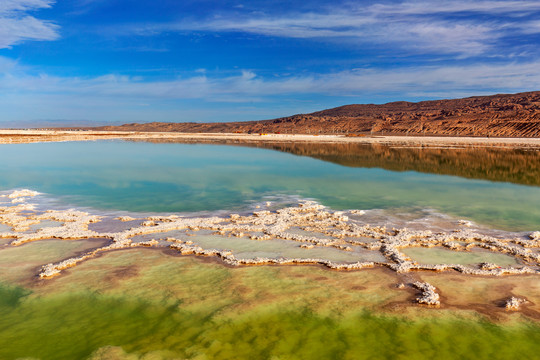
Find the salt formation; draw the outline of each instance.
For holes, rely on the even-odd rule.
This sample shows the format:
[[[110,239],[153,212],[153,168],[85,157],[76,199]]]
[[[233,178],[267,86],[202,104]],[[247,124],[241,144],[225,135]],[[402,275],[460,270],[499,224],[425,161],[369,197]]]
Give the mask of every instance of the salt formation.
[[[512,298],[507,299],[505,305],[505,307],[507,310],[516,311],[520,309],[521,305],[527,302],[525,299],[514,297],[510,297]]]
[[[21,189],[23,190],[17,190],[6,196],[11,199],[12,199],[24,197],[33,197],[40,194],[38,192],[26,189]]]
[[[463,219],[458,221],[458,224],[463,226],[470,227],[474,225],[471,221],[467,220],[463,220]]]
[[[38,224],[40,220],[35,219],[25,216],[19,213],[34,210],[34,206],[30,204],[17,204],[19,205],[8,207],[0,207],[0,222],[11,227],[13,231],[25,231],[29,229],[31,225]]]
[[[417,297],[416,300],[419,304],[424,304],[432,306],[440,306],[439,295],[435,290],[437,289],[428,283],[416,282],[412,284],[416,288],[422,291],[421,296]]]
[[[132,221],[136,220],[135,218],[128,216],[120,216],[115,219],[123,222]]]
[[[99,216],[76,210],[54,210],[38,211],[33,205],[21,203],[0,207],[0,224],[11,226],[11,231],[0,233],[0,238],[10,238],[12,247],[45,239],[58,239],[67,240],[97,238],[108,239],[110,244],[58,263],[44,265],[39,275],[43,279],[60,274],[64,270],[107,251],[145,246],[150,247],[168,247],[185,255],[212,256],[221,258],[225,263],[233,266],[275,264],[319,264],[335,270],[355,270],[380,266],[387,267],[399,273],[407,273],[413,271],[457,271],[465,274],[495,276],[521,274],[538,274],[540,263],[540,232],[531,233],[528,238],[522,237],[503,239],[482,234],[463,228],[449,232],[435,232],[427,230],[412,230],[405,228],[389,228],[367,224],[346,215],[361,215],[360,211],[333,211],[312,201],[303,201],[297,205],[272,211],[264,210],[247,215],[231,214],[227,217],[206,217],[152,216],[138,219],[128,216],[115,217],[116,221],[139,221],[138,225],[126,230],[115,232],[97,232],[88,227],[92,224],[106,220],[111,222],[113,217]],[[358,256],[358,261],[332,261],[322,257],[265,257],[245,258],[228,249],[209,249],[197,244],[197,239],[188,240],[182,237],[194,236],[199,231],[211,232],[214,236],[243,238],[247,241],[287,241],[300,243],[298,247],[308,255],[311,250],[327,248]],[[401,251],[411,247],[444,247],[453,251],[467,252],[475,248],[506,254],[518,259],[522,265],[502,267],[492,263],[482,263],[477,266],[467,266],[459,264],[418,264]],[[439,299],[434,287],[428,284],[418,282],[413,285],[422,291],[419,303],[438,306]],[[361,261],[361,252],[372,252],[383,255],[384,261]],[[11,193],[8,198],[24,198],[37,195],[28,189]],[[29,227],[38,225],[43,221],[58,222],[59,226],[43,227],[31,232]],[[148,235],[158,236],[163,233],[163,238],[147,240]],[[174,237],[166,233],[175,232]]]

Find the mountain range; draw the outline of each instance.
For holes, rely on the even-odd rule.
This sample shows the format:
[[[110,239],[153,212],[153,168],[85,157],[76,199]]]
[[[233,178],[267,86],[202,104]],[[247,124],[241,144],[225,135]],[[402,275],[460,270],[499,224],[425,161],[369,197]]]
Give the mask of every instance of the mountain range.
[[[540,91],[514,94],[500,94],[488,96],[478,96],[458,99],[411,102],[400,101],[383,104],[359,104],[347,105],[308,114],[299,114],[276,119],[256,121],[202,123],[193,122],[181,123],[163,123],[159,122],[126,124],[119,126],[106,126],[93,128],[99,130],[194,132],[261,133],[344,134],[355,135],[420,135],[518,137],[540,137]]]

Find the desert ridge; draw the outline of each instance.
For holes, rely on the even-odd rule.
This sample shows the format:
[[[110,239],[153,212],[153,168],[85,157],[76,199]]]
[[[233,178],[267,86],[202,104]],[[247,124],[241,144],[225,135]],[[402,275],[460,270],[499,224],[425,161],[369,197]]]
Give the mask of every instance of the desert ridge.
[[[513,94],[502,94],[487,96],[478,96],[459,99],[423,101],[417,103],[402,101],[379,104],[352,104],[306,114],[299,114],[270,120],[235,122],[218,122],[198,123],[194,122],[174,123],[159,122],[126,124],[119,126],[106,126],[86,129],[110,131],[181,132],[194,133],[272,133],[295,134],[344,134],[389,135],[454,136],[509,137],[525,137],[532,138],[540,136],[540,91]]]

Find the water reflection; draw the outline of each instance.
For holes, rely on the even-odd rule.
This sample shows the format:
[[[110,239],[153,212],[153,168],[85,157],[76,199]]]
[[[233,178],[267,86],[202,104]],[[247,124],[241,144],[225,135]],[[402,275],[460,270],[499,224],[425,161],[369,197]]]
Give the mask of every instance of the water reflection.
[[[402,147],[398,148],[376,144],[372,145],[354,144],[284,144],[270,145],[272,149],[315,158],[351,167],[377,167],[394,171],[413,171],[485,180],[509,182],[519,184],[540,186],[540,151],[527,150],[521,149],[472,147],[466,148],[442,148],[422,147],[408,148]]]
[[[394,171],[415,171],[425,173],[456,176],[467,178],[536,186],[540,186],[540,149],[518,149],[500,146],[494,147],[435,147],[431,146],[399,147],[380,144],[336,143],[320,143],[296,142],[276,143],[254,142],[224,141],[214,143],[262,148],[275,150],[301,156],[306,156],[349,167],[378,168]],[[158,142],[179,142],[166,140]]]
[[[503,149],[400,149],[383,146],[369,146],[353,144],[234,144],[239,146],[135,143],[119,141],[98,141],[100,142],[21,144],[0,146],[0,161],[3,167],[0,179],[0,190],[29,188],[74,205],[101,209],[141,212],[185,212],[222,210],[249,211],[254,203],[270,201],[286,205],[299,198],[313,199],[334,209],[395,209],[406,214],[427,210],[442,214],[448,214],[498,228],[520,231],[538,230],[540,222],[539,152]],[[498,180],[491,182],[474,179]]]

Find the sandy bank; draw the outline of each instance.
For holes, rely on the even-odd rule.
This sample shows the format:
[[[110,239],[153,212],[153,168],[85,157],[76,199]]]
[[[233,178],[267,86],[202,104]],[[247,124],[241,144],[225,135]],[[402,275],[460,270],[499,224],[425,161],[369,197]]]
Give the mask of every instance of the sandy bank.
[[[0,144],[19,143],[75,141],[92,141],[104,139],[149,140],[165,140],[183,142],[217,142],[224,141],[277,143],[287,142],[331,143],[386,144],[396,146],[443,146],[447,147],[464,146],[503,146],[540,149],[540,138],[493,138],[471,137],[391,136],[383,136],[347,137],[343,135],[337,135],[269,134],[265,135],[253,134],[207,133],[146,132],[85,131],[26,130],[0,130]]]

